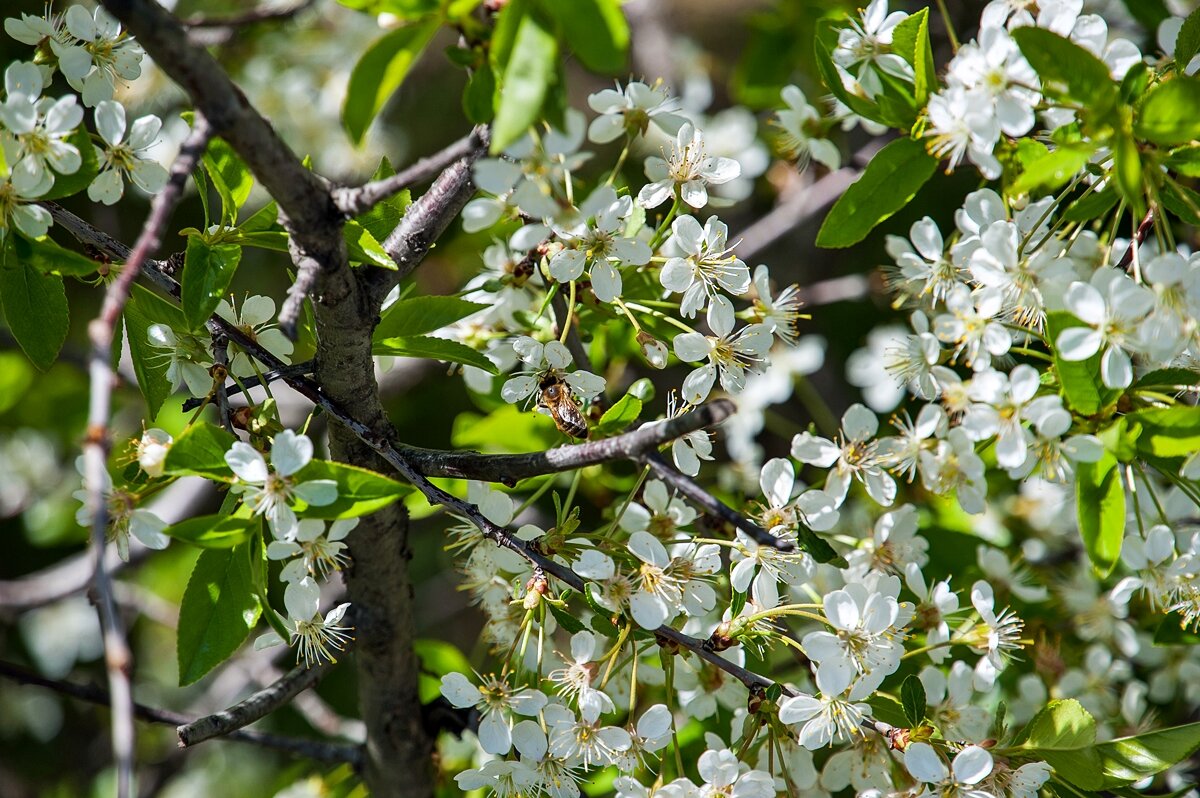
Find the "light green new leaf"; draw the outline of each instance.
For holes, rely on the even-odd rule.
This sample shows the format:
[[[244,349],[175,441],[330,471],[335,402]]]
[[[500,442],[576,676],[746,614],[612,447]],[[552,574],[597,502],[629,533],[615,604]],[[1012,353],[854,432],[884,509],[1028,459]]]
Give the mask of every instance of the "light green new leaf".
[[[434,332],[475,313],[487,309],[488,305],[467,301],[453,296],[420,296],[397,301],[387,309],[373,335],[378,342],[390,338],[414,336]]]
[[[262,610],[254,593],[250,565],[249,542],[233,548],[209,549],[201,552],[184,593],[180,607],[177,648],[180,687],[194,683],[234,653],[246,639],[256,624]]]
[[[294,476],[294,483],[299,483],[314,480],[331,480],[337,483],[337,498],[333,503],[322,506],[305,506],[300,502],[297,511],[302,517],[332,520],[354,518],[376,511],[407,495],[413,488],[409,485],[369,470],[338,462],[313,460]]]
[[[94,273],[99,269],[100,263],[72,250],[66,249],[48,237],[40,240],[23,240],[30,248],[27,256],[23,254],[18,242],[18,254],[35,268],[44,273],[66,276],[86,276]]]
[[[1107,576],[1118,562],[1124,535],[1126,512],[1126,499],[1121,477],[1121,466],[1111,453],[1107,452],[1097,463],[1079,463],[1076,467],[1076,502],[1078,526],[1085,550],[1098,575]]]
[[[441,694],[440,689],[441,677],[451,673],[472,673],[472,666],[464,654],[453,644],[440,640],[428,638],[419,638],[412,643],[414,650],[420,661],[419,690],[419,702],[425,705],[436,700]]]
[[[239,211],[247,200],[254,185],[253,175],[232,148],[223,139],[212,139],[203,157],[203,164],[214,187],[222,201],[222,223],[229,225],[235,225]]]
[[[938,161],[927,153],[922,143],[908,138],[902,138],[889,143],[873,157],[860,177],[839,199],[826,217],[817,235],[816,245],[827,248],[839,248],[848,247],[862,240],[880,223],[908,204],[918,191],[934,173]]]
[[[1138,440],[1138,449],[1148,455],[1166,458],[1189,456],[1200,450],[1200,407],[1177,405],[1172,407],[1147,409],[1130,414],[1129,419],[1142,425],[1142,433]]]
[[[226,549],[241,545],[248,539],[254,526],[259,523],[258,519],[249,517],[247,512],[245,518],[226,514],[217,514],[194,517],[170,526],[163,530],[167,536],[201,548],[212,549]]]
[[[0,303],[10,331],[31,362],[40,370],[45,371],[54,363],[66,338],[69,326],[69,309],[62,277],[43,273],[36,268],[28,257],[23,257],[31,248],[28,241],[11,232],[4,244],[2,262],[0,262]]]
[[[1085,167],[1095,150],[1090,145],[1077,145],[1060,147],[1029,164],[1009,189],[1013,196],[1036,190],[1054,190],[1065,184]]]
[[[893,30],[893,51],[902,57],[913,67],[914,79],[915,101],[920,106],[924,106],[928,99],[929,94],[937,88],[936,68],[933,57],[928,25],[929,8],[924,8],[902,20]]]
[[[123,317],[135,375],[140,389],[147,403],[147,418],[152,419],[156,417],[164,401],[174,388],[167,376],[170,364],[169,353],[151,345],[148,335],[149,327],[154,324],[161,324],[178,329],[184,326],[183,316],[178,308],[151,291],[134,283]]]
[[[1079,787],[1090,790],[1098,789],[1102,781],[1099,766],[1099,758],[1094,748],[1096,733],[1095,720],[1075,699],[1052,701],[1033,718],[1018,737],[1018,746],[1033,759],[1042,759],[1055,768],[1058,776]]]
[[[1138,107],[1133,131],[1136,137],[1163,146],[1173,146],[1188,143],[1200,137],[1200,79],[1189,76],[1180,76],[1156,86],[1146,95]]]
[[[1043,91],[1048,97],[1067,101],[1081,107],[1089,117],[1098,118],[1108,114],[1118,97],[1118,87],[1104,62],[1080,45],[1043,28],[1023,27],[1012,31],[1012,36],[1031,65],[1041,78]]]
[[[1096,747],[1103,766],[1103,782],[1100,788],[1106,790],[1127,785],[1162,772],[1179,763],[1189,760],[1200,747],[1200,723],[1192,723],[1114,740],[1100,744]]]
[[[1144,217],[1146,210],[1145,186],[1143,179],[1144,171],[1139,148],[1131,134],[1121,133],[1115,136],[1113,173],[1116,184],[1136,218]]]
[[[371,123],[387,101],[400,86],[411,68],[438,29],[437,18],[431,18],[422,22],[393,30],[374,42],[362,56],[352,71],[342,111],[342,124],[355,144],[360,143]]]
[[[383,242],[399,223],[411,201],[410,191],[405,189],[381,201],[367,212],[355,218],[355,221],[369,232],[376,242]],[[373,181],[381,180],[394,175],[395,171],[388,159],[383,157],[371,179]],[[395,263],[388,257],[388,268],[395,268]]]
[[[188,237],[181,283],[181,303],[187,326],[192,331],[200,330],[212,315],[227,291],[239,264],[242,251],[241,246],[236,244],[221,244],[211,245],[198,235]]]
[[[499,374],[495,364],[481,353],[456,341],[426,336],[409,336],[378,339],[373,342],[372,353],[377,356],[384,355],[423,358],[457,363],[477,367],[491,374]]]
[[[548,89],[556,74],[557,44],[555,36],[543,26],[535,14],[528,14],[521,19],[508,63],[503,72],[500,99],[493,128],[491,153],[499,153],[518,140],[540,117]]]
[[[230,483],[234,477],[224,458],[225,454],[237,439],[222,427],[203,422],[196,422],[187,428],[172,444],[168,451],[164,465],[164,473],[175,476],[199,476]]]
[[[630,38],[630,31],[619,0],[573,0],[567,3],[560,0],[542,0],[541,7],[555,19],[562,33],[562,39],[568,43],[583,64],[592,71],[609,74],[621,72],[625,68]]]
[[[606,437],[622,432],[639,417],[642,409],[642,401],[634,395],[627,393],[604,413],[592,432],[592,437],[597,438]]]
[[[347,246],[348,259],[355,262],[368,263],[385,269],[396,270],[397,266],[373,234],[356,221],[350,220],[343,225],[343,236]]]

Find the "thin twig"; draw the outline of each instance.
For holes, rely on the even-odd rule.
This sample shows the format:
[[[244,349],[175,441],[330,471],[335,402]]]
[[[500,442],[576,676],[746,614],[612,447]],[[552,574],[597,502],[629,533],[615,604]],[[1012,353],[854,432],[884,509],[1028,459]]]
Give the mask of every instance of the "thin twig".
[[[258,720],[288,703],[299,693],[315,685],[330,672],[335,663],[326,661],[314,667],[297,666],[272,684],[225,710],[179,725],[176,730],[179,740],[180,747],[188,747],[216,737],[227,736],[232,732]]]
[[[389,177],[369,182],[357,187],[341,187],[333,189],[332,194],[335,205],[349,218],[365,213],[381,202],[407,188],[432,180],[456,161],[486,150],[487,129],[481,126],[475,128],[468,134],[438,152],[419,160],[405,169]]]
[[[1151,205],[1146,214],[1137,227],[1135,234],[1121,260],[1116,264],[1116,268],[1126,271],[1133,261],[1136,254],[1135,250],[1143,244],[1153,226],[1156,210],[1155,206]]]
[[[108,534],[107,460],[111,447],[109,424],[113,378],[111,354],[116,327],[133,285],[145,261],[158,247],[169,217],[180,197],[189,175],[198,162],[208,142],[210,128],[204,117],[197,113],[193,127],[171,169],[169,179],[161,192],[152,201],[150,213],[134,246],[116,279],[108,286],[99,316],[87,326],[91,345],[88,428],[83,449],[85,465],[85,484],[92,521],[91,548],[98,610],[103,631],[105,659],[112,702],[112,743],[117,775],[117,796],[125,798],[133,795],[134,737],[132,690],[129,677],[132,656],[124,636],[123,624],[117,612],[110,579],[104,560]]]
[[[236,729],[224,735],[223,739],[254,744],[328,763],[350,763],[357,767],[361,759],[361,748],[355,745],[291,737],[252,730]],[[19,683],[38,686],[93,704],[112,707],[111,695],[100,687],[47,678],[14,664],[0,661],[0,676]],[[186,725],[191,722],[185,715],[133,702],[133,713],[136,718],[153,723],[177,726]]]
[[[287,365],[280,369],[268,371],[262,374],[261,380],[258,374],[243,378],[239,377],[239,381],[225,387],[226,397],[241,394],[245,390],[251,389],[289,375],[299,376],[312,374],[313,362],[310,360],[299,363]],[[189,412],[201,406],[207,399],[199,397],[193,397],[184,401],[182,405],[183,412]]]

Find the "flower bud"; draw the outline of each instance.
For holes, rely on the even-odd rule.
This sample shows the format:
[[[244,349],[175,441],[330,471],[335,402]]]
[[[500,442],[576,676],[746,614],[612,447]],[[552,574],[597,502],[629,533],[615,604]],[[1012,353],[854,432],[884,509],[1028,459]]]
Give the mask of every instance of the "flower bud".
[[[145,431],[137,446],[137,456],[139,465],[152,479],[162,476],[164,470],[165,458],[173,441],[172,436],[157,427]]]
[[[637,340],[642,350],[643,355],[649,364],[656,369],[662,369],[666,367],[668,351],[664,344],[643,331],[638,333]]]

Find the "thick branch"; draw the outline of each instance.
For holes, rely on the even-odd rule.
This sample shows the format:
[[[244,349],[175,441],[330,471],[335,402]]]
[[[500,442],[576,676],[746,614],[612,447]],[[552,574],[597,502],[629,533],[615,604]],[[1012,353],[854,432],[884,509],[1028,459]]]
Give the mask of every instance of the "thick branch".
[[[255,693],[228,709],[177,726],[180,747],[188,747],[215,737],[227,736],[236,730],[256,721],[288,703],[299,693],[317,684],[335,665],[331,662],[324,662],[314,667],[297,666],[271,685]]]
[[[292,737],[250,730],[237,729],[224,736],[226,740],[250,743],[329,763],[350,763],[356,766],[361,762],[361,753],[358,746]],[[37,674],[13,664],[0,661],[0,676],[19,683],[39,686],[90,703],[102,706],[111,706],[111,698],[108,692],[98,687],[45,678]],[[189,724],[189,719],[181,714],[134,703],[132,708],[137,719],[153,723],[177,726]]]
[[[487,127],[480,126],[475,128],[467,135],[434,154],[420,159],[412,165],[392,176],[355,187],[336,187],[332,193],[334,202],[340,211],[349,218],[365,213],[379,203],[405,189],[428,181],[436,177],[455,162],[465,158],[476,157],[487,150]]]

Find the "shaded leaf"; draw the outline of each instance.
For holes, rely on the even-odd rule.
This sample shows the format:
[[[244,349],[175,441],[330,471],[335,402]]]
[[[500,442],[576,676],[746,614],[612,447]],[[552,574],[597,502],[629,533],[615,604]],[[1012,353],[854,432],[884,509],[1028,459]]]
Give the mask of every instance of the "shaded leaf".
[[[342,123],[350,137],[356,144],[360,143],[371,123],[387,101],[403,82],[412,66],[438,29],[438,20],[433,18],[391,31],[371,45],[355,66],[351,74],[342,111]]]
[[[234,548],[204,550],[199,556],[182,598],[178,627],[177,654],[179,670],[179,684],[183,686],[194,683],[235,652],[246,639],[256,624],[262,610],[254,593],[250,564],[250,544],[244,543]]]
[[[43,273],[33,266],[31,259],[21,254],[30,252],[31,244],[19,235],[10,234],[4,244],[4,256],[0,268],[0,302],[9,330],[29,359],[39,370],[46,371],[55,362],[66,338],[69,326],[69,309],[62,277]]]

